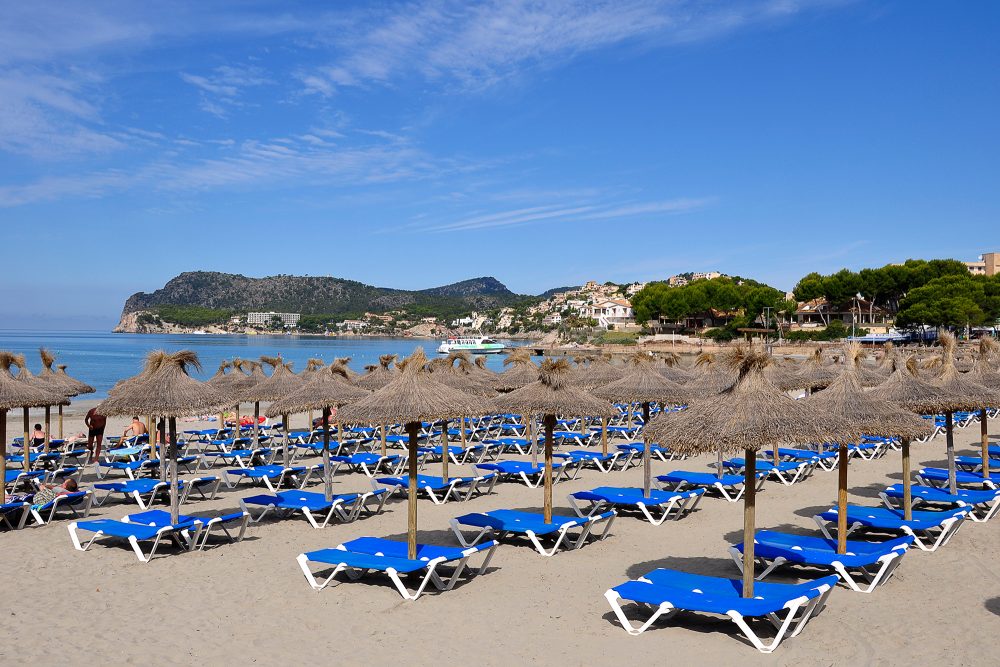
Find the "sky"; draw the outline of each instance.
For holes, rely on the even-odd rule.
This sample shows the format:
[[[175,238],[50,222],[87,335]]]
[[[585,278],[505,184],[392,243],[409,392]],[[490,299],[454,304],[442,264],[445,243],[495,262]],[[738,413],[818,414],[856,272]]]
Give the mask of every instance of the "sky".
[[[517,293],[532,293],[591,280],[624,282],[663,279],[678,272],[718,270],[790,289],[804,273],[876,266],[913,257],[973,259],[1000,246],[1000,3],[984,0],[949,3],[919,0],[617,0],[606,2],[543,0],[360,2],[20,2],[0,0],[0,227],[4,265],[0,288],[0,328],[110,329],[130,293],[155,290],[181,271],[212,270],[252,275],[329,275],[413,290],[491,274]]]

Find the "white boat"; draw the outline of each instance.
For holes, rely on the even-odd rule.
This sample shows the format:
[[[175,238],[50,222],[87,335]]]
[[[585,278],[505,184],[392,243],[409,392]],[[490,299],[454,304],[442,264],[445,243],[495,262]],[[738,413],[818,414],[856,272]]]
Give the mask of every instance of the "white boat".
[[[475,354],[489,354],[502,353],[506,349],[504,345],[486,337],[450,337],[439,345],[437,352],[443,354],[447,354],[457,351],[466,351]]]

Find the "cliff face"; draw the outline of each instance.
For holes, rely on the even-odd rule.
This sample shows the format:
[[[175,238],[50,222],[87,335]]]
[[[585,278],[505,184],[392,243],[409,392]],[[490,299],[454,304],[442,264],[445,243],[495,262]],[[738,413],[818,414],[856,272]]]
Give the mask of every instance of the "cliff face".
[[[129,332],[162,331],[166,323],[154,323],[139,317],[142,313],[153,311],[159,306],[189,306],[242,313],[254,311],[293,312],[336,316],[367,311],[384,312],[409,306],[425,306],[449,315],[456,310],[499,308],[520,298],[493,277],[483,277],[425,290],[412,291],[370,286],[359,282],[329,277],[300,277],[287,275],[253,278],[241,275],[212,272],[186,272],[168,281],[162,288],[150,293],[140,292],[129,297],[124,305],[120,324],[115,330]]]

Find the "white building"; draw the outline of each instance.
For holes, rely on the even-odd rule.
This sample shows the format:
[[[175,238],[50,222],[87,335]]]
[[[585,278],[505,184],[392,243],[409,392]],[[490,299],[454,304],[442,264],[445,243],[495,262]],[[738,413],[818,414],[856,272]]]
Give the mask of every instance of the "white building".
[[[561,314],[557,312],[554,312],[544,317],[542,321],[544,325],[558,325],[562,322],[562,318]]]
[[[607,299],[583,306],[580,310],[581,317],[593,318],[598,321],[598,325],[604,328],[621,327],[635,324],[634,313],[629,301],[624,299]]]
[[[285,327],[296,327],[300,318],[300,313],[257,312],[249,312],[247,315],[247,323],[251,325],[263,325],[267,326],[271,325],[275,318],[279,318]]]
[[[346,320],[336,324],[340,328],[349,331],[360,331],[369,327],[368,323],[362,320]]]

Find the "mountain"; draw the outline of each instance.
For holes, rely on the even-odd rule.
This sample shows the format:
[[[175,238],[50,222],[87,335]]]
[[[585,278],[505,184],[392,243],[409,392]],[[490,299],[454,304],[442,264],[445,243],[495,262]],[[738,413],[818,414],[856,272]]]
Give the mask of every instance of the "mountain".
[[[128,321],[133,322],[137,313],[161,314],[166,321],[168,312],[177,312],[177,308],[236,313],[268,311],[301,313],[305,315],[356,316],[366,311],[379,313],[400,309],[425,315],[452,317],[469,311],[502,307],[531,298],[516,295],[494,277],[481,277],[439,287],[415,291],[378,287],[340,278],[280,275],[260,278],[216,272],[185,272],[168,281],[162,288],[150,293],[139,292],[129,297],[123,307],[121,328]]]

